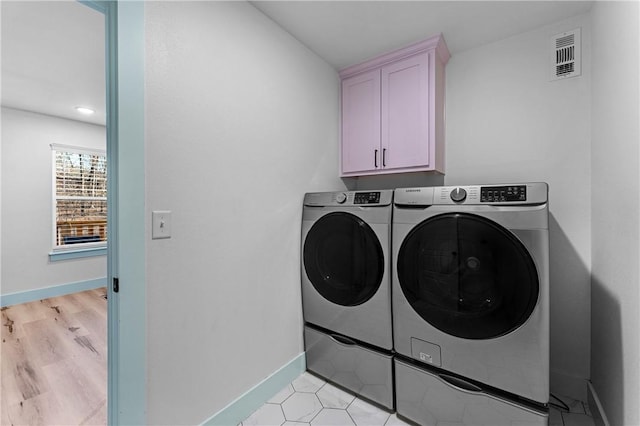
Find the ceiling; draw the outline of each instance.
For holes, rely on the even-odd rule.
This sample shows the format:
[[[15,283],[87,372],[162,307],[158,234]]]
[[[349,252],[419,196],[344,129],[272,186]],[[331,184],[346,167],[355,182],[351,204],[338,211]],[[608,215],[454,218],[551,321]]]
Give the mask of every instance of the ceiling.
[[[442,32],[452,55],[588,11],[593,3],[589,1],[252,1],[253,5],[338,70],[376,55]],[[104,15],[75,1],[4,1],[0,3],[2,18],[2,105],[98,124],[105,124]],[[73,109],[77,106],[87,106],[97,110],[93,116],[81,116]]]
[[[105,96],[105,60],[104,15],[76,1],[9,1],[1,0],[1,14],[2,90],[1,101],[4,106],[104,125],[106,117]],[[81,115],[75,109],[76,105],[93,109],[97,112],[90,116]]]
[[[253,5],[268,16],[314,52],[338,69],[361,62],[373,56],[442,33],[452,55],[481,45],[499,40],[540,27],[544,25],[586,12],[591,8],[593,2],[587,1],[253,1]]]

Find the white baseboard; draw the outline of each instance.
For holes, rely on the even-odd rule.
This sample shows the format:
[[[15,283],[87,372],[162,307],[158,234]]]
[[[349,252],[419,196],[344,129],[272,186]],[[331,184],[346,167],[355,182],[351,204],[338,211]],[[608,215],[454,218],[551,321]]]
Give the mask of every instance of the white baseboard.
[[[52,286],[43,288],[8,294],[0,295],[0,306],[3,307],[46,299],[52,297],[56,297],[107,286],[107,278],[103,277],[84,281]]]
[[[587,401],[594,420],[595,426],[610,426],[607,418],[601,403],[598,397],[595,389],[592,383],[588,381],[587,383],[588,395],[588,399]]]
[[[283,388],[306,370],[306,357],[304,352],[285,365],[224,408],[201,424],[204,426],[236,425],[245,419]]]

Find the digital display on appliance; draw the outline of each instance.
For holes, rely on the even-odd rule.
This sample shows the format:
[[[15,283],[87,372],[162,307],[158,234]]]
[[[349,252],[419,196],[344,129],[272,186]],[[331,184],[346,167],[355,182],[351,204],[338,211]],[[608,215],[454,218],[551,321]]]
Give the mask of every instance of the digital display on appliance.
[[[519,185],[517,186],[487,187],[481,187],[481,202],[522,202],[526,201],[526,185]]]
[[[380,202],[380,198],[381,192],[363,192],[361,193],[356,193],[354,199],[354,204],[375,204]]]

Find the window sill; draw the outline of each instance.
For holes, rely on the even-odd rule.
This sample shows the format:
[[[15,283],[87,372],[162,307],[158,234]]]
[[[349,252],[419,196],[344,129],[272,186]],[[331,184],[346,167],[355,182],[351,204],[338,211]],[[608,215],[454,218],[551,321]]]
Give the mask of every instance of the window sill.
[[[106,245],[101,247],[96,247],[80,249],[53,251],[49,253],[49,258],[50,262],[53,262],[66,260],[73,259],[90,257],[103,256],[107,254],[107,249]]]

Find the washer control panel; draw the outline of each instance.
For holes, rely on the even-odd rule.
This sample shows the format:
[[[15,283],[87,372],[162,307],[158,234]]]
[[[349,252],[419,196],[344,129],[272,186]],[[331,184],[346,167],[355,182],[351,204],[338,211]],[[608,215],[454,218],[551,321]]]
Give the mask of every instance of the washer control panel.
[[[548,185],[543,182],[534,182],[530,183],[524,183],[489,185],[446,186],[436,187],[410,188],[399,188],[394,191],[394,205],[399,206],[460,205],[472,205],[513,206],[542,204],[548,202]]]
[[[526,185],[517,185],[513,186],[485,186],[481,187],[481,202],[491,203],[498,202],[526,202],[527,198],[527,189]]]

